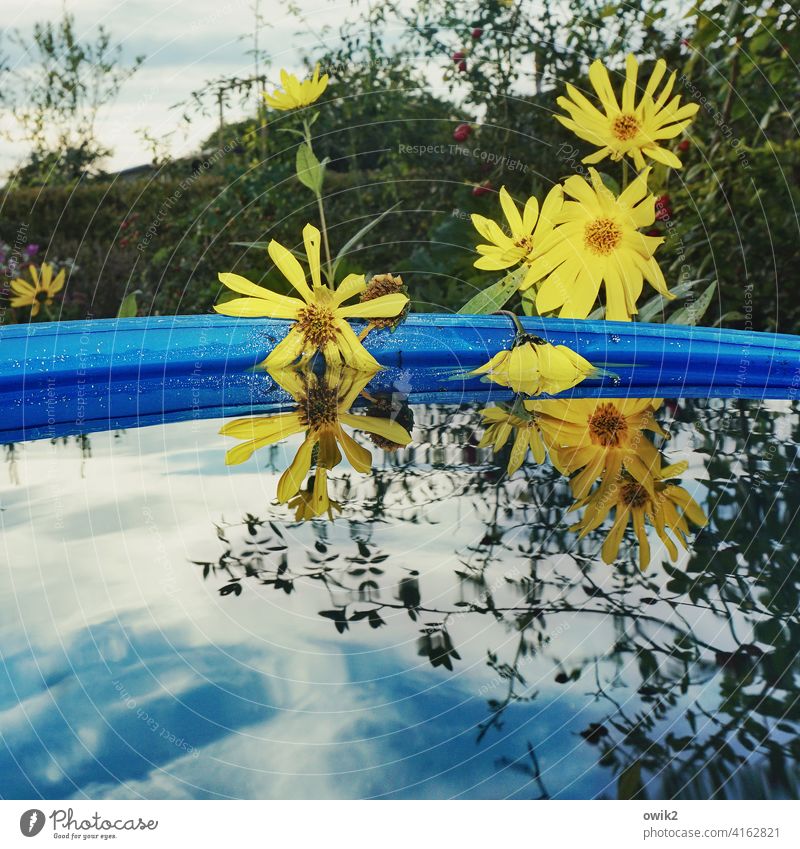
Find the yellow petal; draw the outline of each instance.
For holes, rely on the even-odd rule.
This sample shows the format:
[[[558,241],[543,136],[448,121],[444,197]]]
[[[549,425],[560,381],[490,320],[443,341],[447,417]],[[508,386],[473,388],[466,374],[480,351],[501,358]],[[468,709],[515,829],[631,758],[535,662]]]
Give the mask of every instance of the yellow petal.
[[[309,223],[304,226],[303,233],[303,238],[311,275],[313,286],[318,288],[321,284],[320,265],[320,244],[321,234],[318,228]]]
[[[339,417],[340,421],[352,428],[376,434],[392,442],[402,445],[406,445],[411,441],[411,437],[407,430],[397,422],[391,419],[365,415],[357,415],[349,413],[341,413]]]
[[[366,282],[365,275],[349,274],[343,279],[334,292],[334,302],[337,307],[345,301],[356,295],[361,293],[366,287]]]
[[[299,491],[306,476],[310,469],[313,448],[317,441],[313,436],[308,435],[298,450],[292,462],[280,478],[277,489],[277,497],[280,502],[284,503]]]
[[[362,446],[355,442],[345,431],[340,428],[337,435],[342,446],[344,453],[352,467],[357,471],[363,473],[368,473],[371,469],[372,461],[372,457],[370,452]]]
[[[371,318],[389,318],[397,316],[404,308],[410,299],[404,294],[398,293],[384,295],[367,301],[337,308],[338,317]]]
[[[307,284],[304,272],[299,262],[290,251],[272,239],[268,247],[268,253],[276,266],[291,284],[301,295],[306,302],[310,303],[313,299],[311,291]]]

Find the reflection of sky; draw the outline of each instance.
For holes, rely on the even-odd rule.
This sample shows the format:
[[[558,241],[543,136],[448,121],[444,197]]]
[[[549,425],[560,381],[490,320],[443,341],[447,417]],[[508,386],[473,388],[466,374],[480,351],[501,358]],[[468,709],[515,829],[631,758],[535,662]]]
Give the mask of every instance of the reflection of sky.
[[[218,423],[200,422],[92,436],[92,458],[82,460],[77,446],[31,443],[18,447],[19,486],[4,484],[0,497],[7,579],[0,591],[3,670],[0,674],[0,796],[230,796],[234,797],[477,796],[536,795],[524,776],[499,762],[526,756],[526,740],[555,732],[541,767],[550,764],[568,795],[588,795],[606,780],[588,773],[594,753],[576,735],[594,716],[577,695],[551,699],[551,664],[534,712],[523,707],[509,712],[503,729],[476,745],[476,725],[487,717],[486,700],[498,682],[484,664],[487,646],[504,647],[512,637],[492,622],[456,621],[451,629],[463,659],[453,672],[432,669],[416,652],[417,629],[404,612],[386,616],[388,626],[378,631],[354,629],[342,637],[317,613],[327,602],[315,586],[288,597],[254,583],[238,598],[221,598],[189,560],[220,556],[213,523],[267,512],[277,477],[258,461],[228,471],[221,462],[226,442],[216,434]],[[414,526],[414,545],[409,545],[408,528],[390,523],[374,532],[382,551],[396,553],[399,566],[420,568],[427,600],[444,603],[452,600],[453,527],[466,545],[485,532],[467,505],[438,506],[439,525]],[[293,550],[311,539],[307,526],[294,532]],[[346,549],[348,526],[340,520],[333,529]]]
[[[9,568],[0,590],[0,734],[0,797],[374,797],[531,797],[539,794],[528,773],[528,743],[533,745],[549,792],[564,798],[615,795],[615,776],[596,766],[597,750],[579,736],[593,721],[602,721],[608,707],[593,699],[592,663],[574,683],[555,684],[555,672],[613,652],[616,624],[607,614],[547,614],[548,644],[519,667],[535,700],[513,706],[478,744],[478,725],[488,718],[487,700],[503,698],[505,684],[486,665],[487,649],[508,662],[514,654],[518,634],[490,616],[455,615],[447,626],[461,657],[452,670],[435,669],[417,653],[416,639],[423,622],[437,621],[434,614],[412,623],[405,611],[383,611],[386,626],[374,631],[363,621],[341,636],[318,612],[333,605],[321,584],[305,582],[291,596],[249,579],[240,598],[219,596],[224,577],[204,579],[195,561],[216,560],[224,550],[214,525],[238,521],[248,513],[285,523],[290,514],[271,505],[279,472],[292,456],[298,438],[261,452],[243,466],[225,468],[222,454],[233,442],[217,435],[219,422],[198,421],[91,436],[92,457],[83,459],[76,443],[53,445],[45,441],[17,446],[19,484],[0,487],[2,550]],[[458,463],[456,440],[433,428],[429,440],[415,446],[412,492],[424,502],[407,512],[391,487],[385,496],[387,520],[353,525],[344,518],[324,526],[329,551],[340,553],[340,564],[356,552],[354,533],[367,539],[372,549],[385,555],[382,598],[394,601],[398,579],[417,569],[426,606],[448,608],[468,596],[453,578],[484,533],[493,509],[489,495],[457,494],[477,470],[466,465],[445,474],[436,463]],[[530,570],[525,522],[503,536],[506,554],[486,575],[497,606],[514,605],[520,591],[505,577],[519,578]],[[544,541],[536,563],[539,578],[578,574],[577,560],[554,539]],[[284,526],[292,569],[300,572],[316,539],[315,525]],[[614,696],[634,712],[640,704],[628,682],[637,658],[617,656],[612,672]],[[717,618],[687,606],[681,612],[711,645],[734,648]],[[679,425],[670,443],[671,460],[689,457],[693,477],[703,477],[692,426]],[[433,407],[417,413],[418,425],[449,415],[451,427],[470,428],[467,413]],[[718,698],[718,684],[711,673],[686,699],[701,698],[707,708]],[[537,492],[547,510],[560,483],[544,470]],[[599,563],[591,578],[604,592],[614,592],[615,571]],[[524,476],[516,475],[505,488],[520,506],[531,499]],[[353,512],[371,494],[372,479],[355,476]],[[662,732],[684,732],[683,703],[676,704]],[[686,484],[703,502],[706,484],[700,480]],[[669,639],[669,631],[654,626],[653,639]]]

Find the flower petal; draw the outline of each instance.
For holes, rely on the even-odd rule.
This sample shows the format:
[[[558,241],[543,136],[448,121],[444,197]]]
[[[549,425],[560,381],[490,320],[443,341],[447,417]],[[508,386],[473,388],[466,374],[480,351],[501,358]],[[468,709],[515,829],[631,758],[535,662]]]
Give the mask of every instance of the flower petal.
[[[268,252],[275,265],[300,294],[307,303],[314,299],[308,286],[302,266],[293,254],[273,239],[268,246]]]

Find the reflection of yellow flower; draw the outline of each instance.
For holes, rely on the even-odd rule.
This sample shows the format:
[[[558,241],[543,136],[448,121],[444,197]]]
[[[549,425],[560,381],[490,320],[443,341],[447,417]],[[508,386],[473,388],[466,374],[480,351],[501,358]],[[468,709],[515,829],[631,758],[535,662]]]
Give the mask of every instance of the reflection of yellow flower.
[[[671,167],[680,168],[682,164],[675,154],[659,145],[659,141],[675,138],[688,126],[699,107],[693,102],[680,107],[680,94],[667,101],[674,87],[676,72],[670,76],[657,98],[655,92],[666,72],[666,62],[661,58],[657,62],[640,101],[636,104],[638,64],[633,55],[628,55],[626,65],[626,80],[623,87],[621,105],[617,100],[606,69],[598,59],[591,65],[589,76],[603,108],[603,114],[572,85],[566,85],[569,98],[559,97],[557,103],[568,112],[570,117],[556,116],[561,123],[581,138],[600,148],[597,152],[584,158],[582,162],[594,164],[610,155],[613,160],[620,160],[625,154],[632,158],[638,171],[645,167],[645,156]]]
[[[287,504],[288,508],[295,511],[295,521],[305,521],[327,513],[329,519],[334,520],[334,512],[342,513],[342,504],[330,499],[327,490],[327,469],[319,468],[314,475],[310,476],[305,489],[301,489],[296,495],[289,499]]]
[[[561,208],[563,197],[561,186],[555,186],[547,195],[540,214],[537,198],[533,197],[528,198],[521,215],[505,187],[500,190],[499,197],[510,235],[497,223],[481,215],[473,214],[471,218],[476,230],[490,244],[480,244],[475,248],[481,256],[473,263],[476,268],[495,271],[508,268],[518,263],[531,261],[536,254],[538,246],[552,230],[554,221]]]
[[[31,306],[31,317],[37,316],[43,303],[48,307],[52,305],[54,296],[63,288],[66,270],[62,269],[53,279],[53,267],[47,262],[42,263],[41,269],[37,269],[33,264],[29,268],[33,284],[21,278],[14,279],[10,285],[15,295],[10,302],[10,307],[18,307]]]
[[[403,293],[388,294],[363,303],[342,306],[343,302],[362,292],[366,285],[364,275],[349,274],[334,291],[321,283],[320,248],[320,231],[309,223],[304,229],[303,234],[312,283],[309,287],[303,268],[291,252],[273,240],[268,247],[269,254],[275,264],[299,293],[303,299],[278,294],[255,284],[237,274],[225,273],[219,275],[220,281],[230,289],[246,296],[215,305],[215,310],[223,315],[288,319],[296,321],[288,334],[271,352],[263,364],[268,368],[284,368],[300,357],[310,356],[321,349],[329,366],[339,365],[342,359],[348,367],[372,372],[380,367],[376,360],[367,352],[346,320],[350,317],[368,319],[394,317],[403,310],[409,298]]]
[[[700,527],[707,525],[707,517],[701,508],[683,487],[666,482],[684,472],[687,464],[683,462],[672,466],[658,469],[653,491],[649,491],[638,482],[625,475],[618,477],[613,484],[599,488],[592,496],[577,502],[572,509],[586,508],[583,518],[573,526],[571,530],[579,530],[581,538],[604,523],[611,510],[615,508],[614,522],[602,547],[602,559],[610,565],[616,559],[625,529],[631,521],[639,544],[640,569],[646,569],[650,561],[650,547],[645,526],[646,520],[650,522],[667,548],[671,559],[675,560],[679,552],[668,531],[672,531],[679,543],[686,549],[689,531],[688,520]]]
[[[507,468],[508,474],[511,475],[520,468],[529,448],[537,463],[543,463],[545,458],[545,448],[535,415],[530,402],[525,402],[523,410],[519,415],[501,406],[488,407],[480,411],[486,425],[486,429],[477,447],[491,446],[495,454],[507,443],[509,436],[513,435],[513,442]]]
[[[286,502],[299,491],[313,461],[317,471],[312,507],[319,516],[327,507],[326,471],[338,465],[343,460],[339,445],[351,466],[358,472],[367,473],[371,470],[372,455],[345,432],[342,426],[378,434],[389,440],[404,445],[411,441],[408,432],[395,421],[367,415],[355,415],[348,412],[372,375],[348,369],[333,369],[323,376],[310,370],[285,370],[269,373],[299,404],[295,411],[270,416],[239,419],[226,423],[219,433],[246,440],[227,452],[226,463],[230,466],[244,462],[258,449],[295,433],[305,431],[305,438],[291,464],[278,482],[277,495],[279,501]]]
[[[564,184],[564,193],[575,200],[565,201],[558,223],[550,235],[539,247],[539,256],[534,261],[526,279],[531,283],[546,277],[537,294],[536,306],[540,315],[560,308],[560,317],[586,318],[592,310],[598,297],[601,284],[605,285],[605,319],[627,321],[637,312],[636,304],[645,279],[662,295],[671,298],[663,275],[653,255],[663,238],[644,235],[637,230],[655,221],[655,197],[647,191],[647,168],[617,197],[605,186],[596,170],[590,167],[591,185],[581,176],[573,175]]]
[[[556,394],[575,386],[594,371],[594,367],[585,359],[564,345],[555,346],[538,337],[526,336],[519,337],[521,344],[517,344],[509,350],[502,351],[492,357],[489,362],[469,373],[485,374],[490,381],[509,387],[515,392],[529,395]]]
[[[265,92],[263,96],[267,105],[276,110],[286,111],[312,104],[323,94],[327,86],[329,78],[327,74],[319,76],[319,65],[317,64],[311,79],[301,81],[294,75],[281,68],[280,74],[283,90],[277,88],[271,95]]]
[[[653,490],[653,470],[659,462],[658,452],[652,441],[645,436],[645,429],[666,436],[652,414],[661,404],[661,400],[647,399],[571,399],[550,401],[538,410],[538,422],[550,450],[551,459],[558,470],[567,475],[580,471],[570,482],[576,498],[583,498],[597,479],[602,477],[605,484],[613,482],[624,469],[652,494]]]

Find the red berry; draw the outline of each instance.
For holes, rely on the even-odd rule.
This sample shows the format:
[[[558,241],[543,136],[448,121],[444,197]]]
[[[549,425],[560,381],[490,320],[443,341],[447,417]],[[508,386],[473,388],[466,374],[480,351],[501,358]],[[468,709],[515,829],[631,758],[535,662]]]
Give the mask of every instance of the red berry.
[[[472,132],[472,128],[470,124],[466,123],[462,123],[456,127],[453,134],[453,138],[457,141],[461,142],[466,140]]]
[[[458,62],[464,59],[466,54],[461,51],[457,51],[452,54],[452,58],[453,62]]]
[[[466,61],[460,61],[458,65],[458,70],[461,72],[465,72],[467,69],[467,65]]]
[[[656,200],[655,209],[655,217],[657,221],[663,221],[669,219],[672,215],[672,211],[670,205],[670,199],[668,195],[663,195]]]
[[[688,139],[683,139],[678,145],[678,150],[682,152],[686,152],[690,147],[690,143]]]
[[[478,185],[473,187],[472,192],[473,197],[480,197],[492,191],[493,187],[491,181],[487,180]]]
[[[471,37],[475,40],[480,39],[483,33],[483,29],[479,27],[475,27],[471,33]]]

